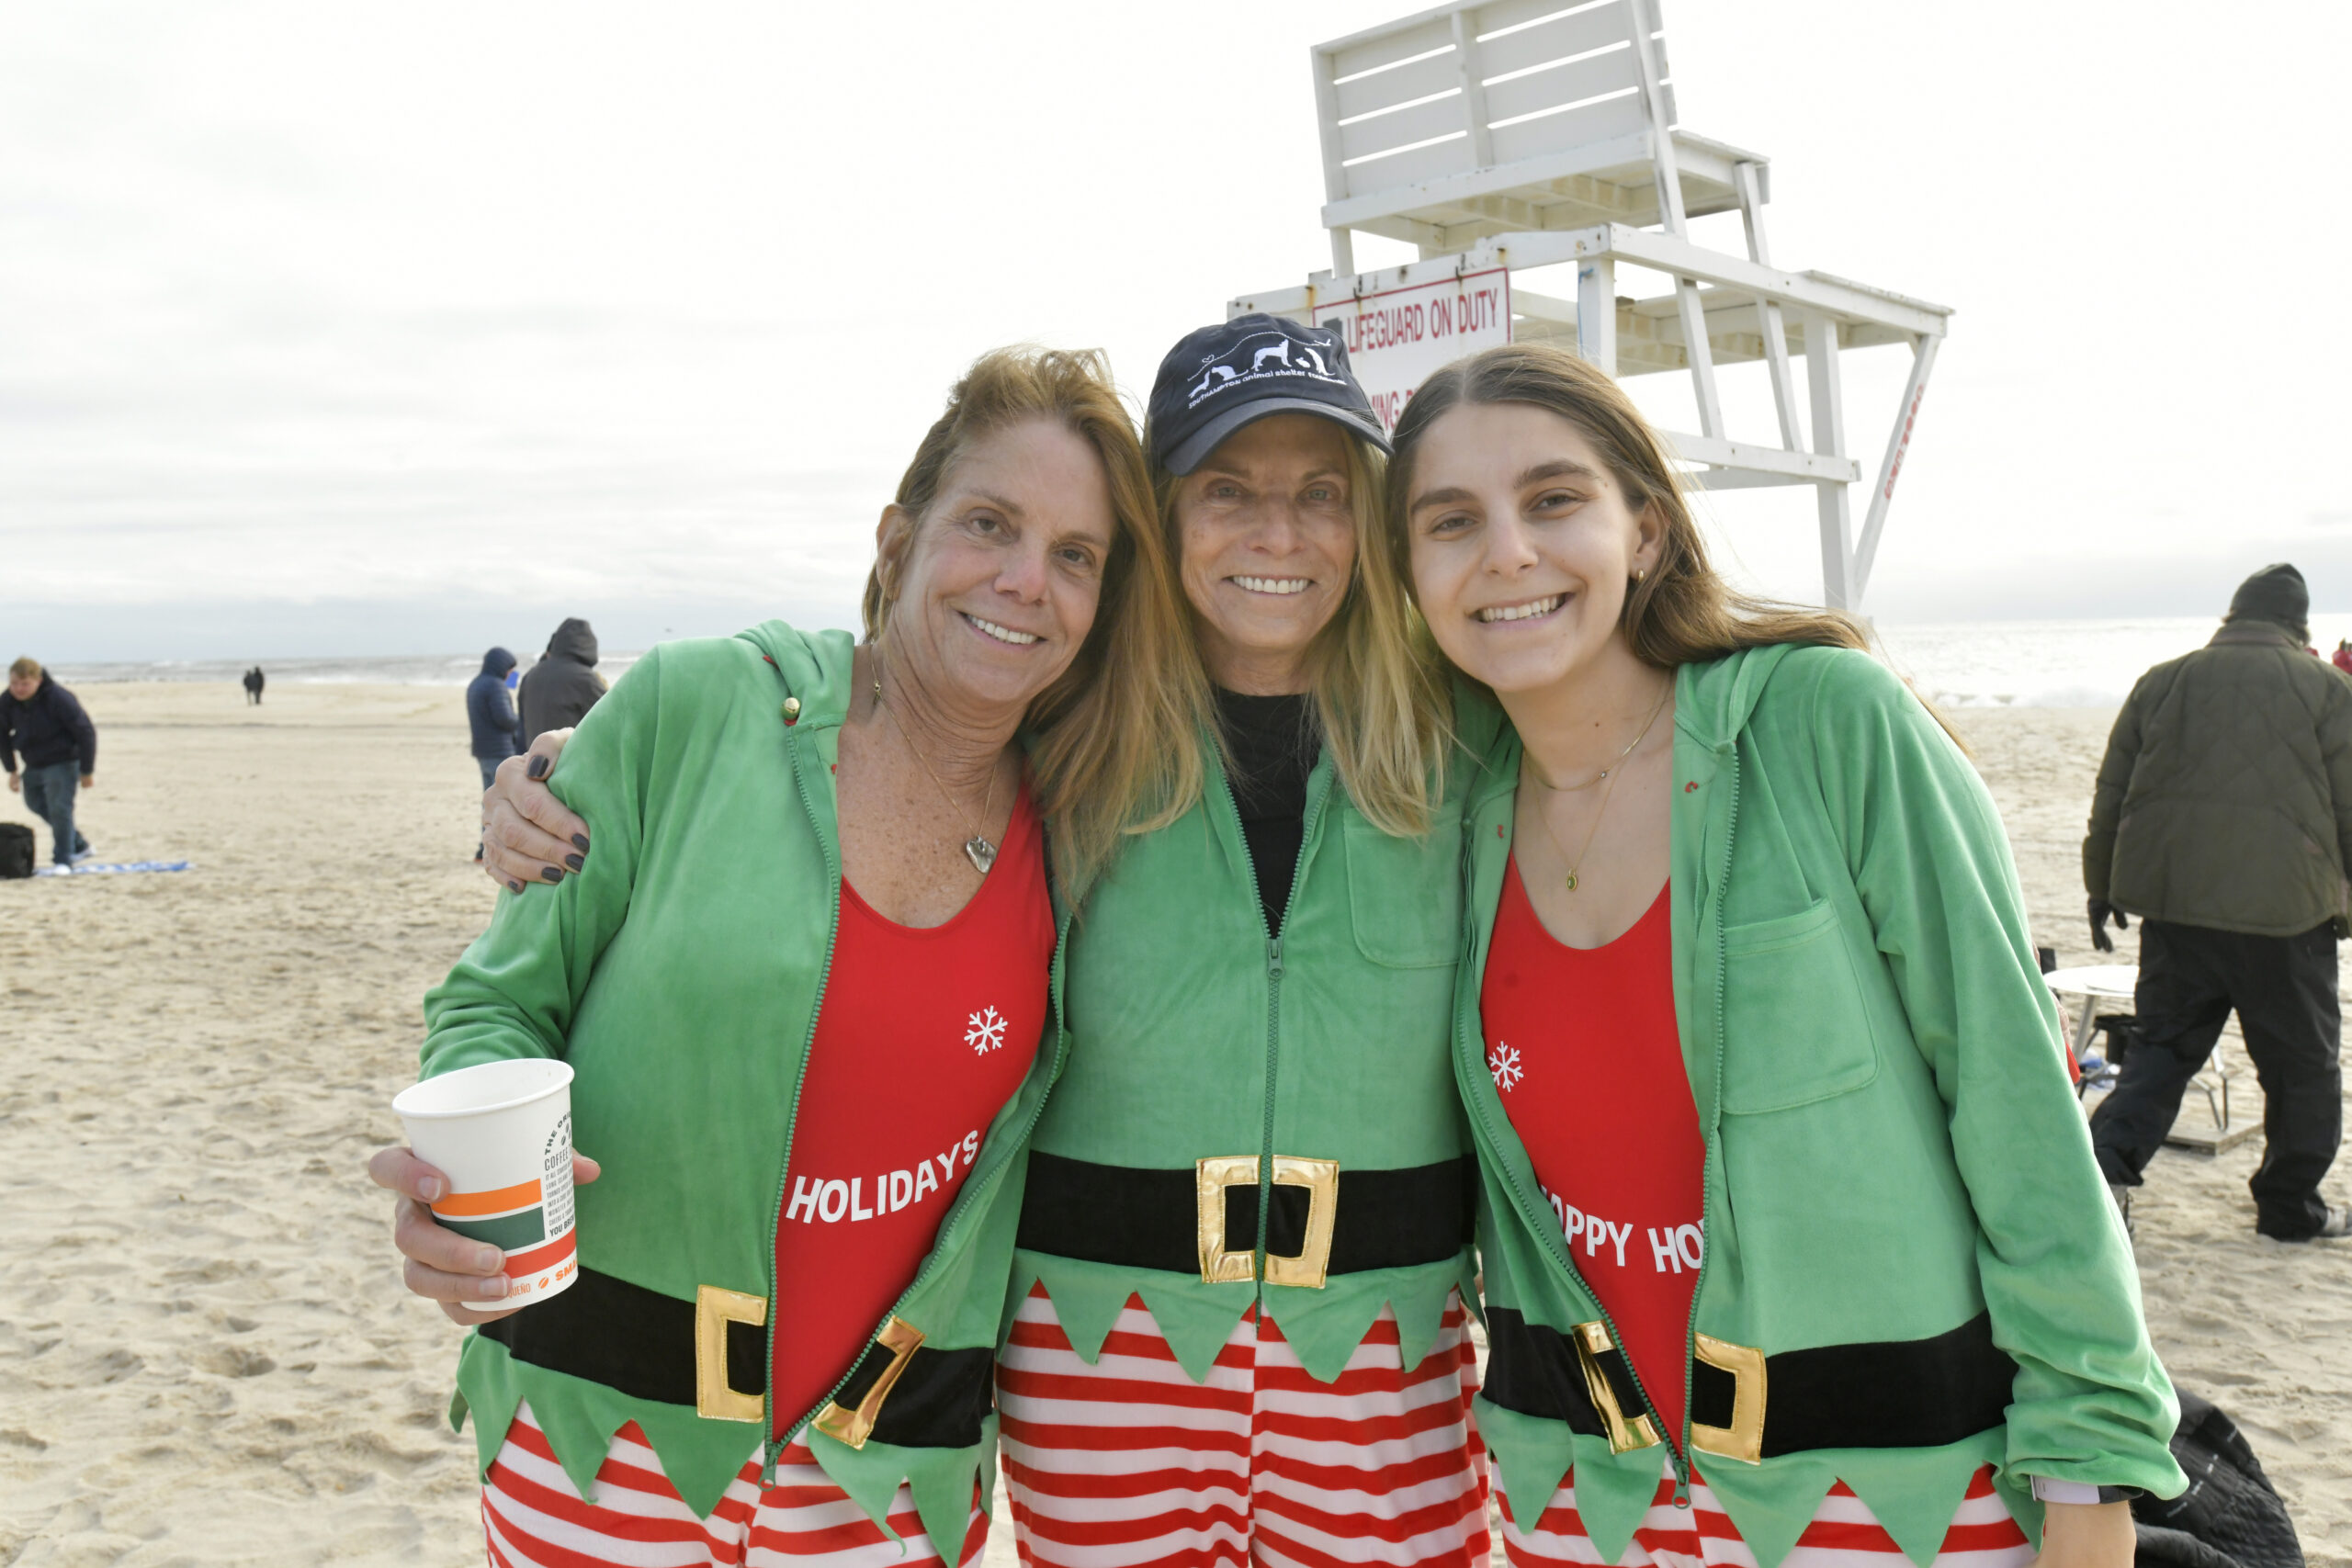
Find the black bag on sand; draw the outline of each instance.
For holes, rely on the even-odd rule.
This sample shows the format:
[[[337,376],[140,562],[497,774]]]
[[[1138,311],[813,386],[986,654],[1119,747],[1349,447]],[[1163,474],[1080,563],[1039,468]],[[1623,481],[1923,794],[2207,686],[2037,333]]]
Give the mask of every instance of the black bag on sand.
[[[0,823],[0,879],[29,878],[33,875],[36,863],[36,835],[31,828],[17,823]]]
[[[2303,1568],[2304,1559],[2289,1514],[2251,1449],[2230,1417],[2205,1399],[2180,1389],[2181,1418],[2169,1448],[2190,1482],[2187,1492],[2169,1501],[2144,1496],[2132,1503],[2137,1539],[2135,1564],[2144,1568]]]

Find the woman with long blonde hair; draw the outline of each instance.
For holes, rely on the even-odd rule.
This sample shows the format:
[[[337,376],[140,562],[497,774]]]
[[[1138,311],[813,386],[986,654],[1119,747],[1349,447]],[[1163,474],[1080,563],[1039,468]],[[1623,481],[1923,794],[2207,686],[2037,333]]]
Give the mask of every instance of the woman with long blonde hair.
[[[1443,768],[1450,707],[1379,535],[1384,436],[1336,333],[1260,314],[1192,333],[1162,360],[1145,434],[1162,521],[1193,628],[1189,658],[1162,672],[1193,716],[1179,787],[1132,829],[1091,881],[1067,962],[1071,1062],[1034,1138],[998,1385],[1006,1468],[1023,1560],[1065,1568],[1142,1562],[1478,1564],[1487,1556],[1484,1471],[1466,1405],[1476,1382],[1462,1300],[1473,1292],[1467,1150],[1446,1066],[1445,1040],[1458,939],[1459,772]]]

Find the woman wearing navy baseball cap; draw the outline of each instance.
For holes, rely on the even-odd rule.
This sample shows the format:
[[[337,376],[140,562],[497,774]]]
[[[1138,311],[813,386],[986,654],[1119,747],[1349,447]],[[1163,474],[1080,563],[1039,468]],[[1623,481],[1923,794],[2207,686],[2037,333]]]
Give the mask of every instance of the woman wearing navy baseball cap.
[[[1487,1561],[1486,1464],[1468,1411],[1477,1382],[1462,1302],[1473,1290],[1471,1151],[1446,1048],[1460,940],[1461,770],[1444,767],[1455,720],[1394,561],[1377,545],[1386,437],[1335,333],[1255,314],[1192,333],[1160,364],[1145,434],[1161,525],[1190,608],[1193,637],[1161,671],[1161,699],[1198,738],[1169,771],[1172,785],[1120,840],[1084,857],[1065,964],[1069,1061],[1034,1134],[997,1379],[1004,1458],[1024,1561],[1054,1565],[1356,1562],[1469,1565]],[[486,804],[519,842],[581,831],[543,790],[509,770]],[[542,872],[492,832],[493,875],[528,886]]]
[[[1256,314],[1190,333],[1160,363],[1145,434],[1162,523],[1192,615],[1199,663],[1166,672],[1199,719],[1200,742],[1182,793],[1120,851],[1090,889],[1066,959],[1071,1060],[1035,1134],[997,1384],[1006,1468],[1025,1559],[1071,1568],[1136,1562],[1472,1563],[1487,1559],[1485,1462],[1467,1410],[1477,1382],[1462,1300],[1474,1292],[1469,1146],[1444,1055],[1459,939],[1460,771],[1444,769],[1451,708],[1378,528],[1386,437],[1335,333]]]

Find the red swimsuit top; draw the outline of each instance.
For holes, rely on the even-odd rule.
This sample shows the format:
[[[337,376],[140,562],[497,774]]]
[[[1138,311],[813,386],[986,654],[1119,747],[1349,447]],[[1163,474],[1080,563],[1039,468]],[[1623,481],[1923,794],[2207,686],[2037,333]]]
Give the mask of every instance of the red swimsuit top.
[[[913,1279],[976,1156],[989,1122],[1030,1071],[1046,1019],[1056,926],[1047,891],[1041,829],[1024,786],[994,865],[967,906],[942,927],[901,927],[876,913],[843,879],[834,953],[797,1102],[777,1237],[772,1402],[779,1434],[808,1414],[853,1367],[884,1316]]]
[[[1687,1334],[1703,1247],[1703,1145],[1682,1056],[1673,999],[1669,891],[1664,889],[1631,931],[1598,949],[1576,949],[1559,942],[1544,929],[1527,896],[1514,858],[1507,871],[1480,996],[1488,1068],[1568,1244],[1572,1261],[1614,1325],[1638,1378],[1679,1446],[1688,1363]]]

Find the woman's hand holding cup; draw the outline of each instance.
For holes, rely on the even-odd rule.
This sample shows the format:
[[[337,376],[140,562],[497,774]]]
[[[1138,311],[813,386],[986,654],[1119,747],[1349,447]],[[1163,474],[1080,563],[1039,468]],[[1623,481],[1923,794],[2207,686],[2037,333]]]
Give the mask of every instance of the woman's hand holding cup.
[[[598,1168],[572,1152],[570,1089],[574,1071],[562,1060],[529,1055],[495,1059],[431,1076],[396,1095],[392,1104],[409,1136],[409,1147],[383,1150],[369,1163],[372,1179],[401,1195],[395,1216],[395,1244],[405,1258],[404,1277],[411,1291],[439,1303],[455,1322],[474,1321],[517,1307],[562,1292],[578,1278],[575,1183],[594,1178]]]
[[[462,1307],[457,1303],[501,1300],[507,1294],[509,1282],[503,1274],[504,1253],[498,1247],[469,1238],[436,1223],[429,1205],[450,1190],[447,1177],[402,1145],[379,1149],[368,1165],[373,1182],[395,1193],[394,1241],[403,1258],[403,1282],[412,1292],[435,1302],[451,1320],[469,1326],[508,1315],[521,1307],[502,1310]],[[571,1156],[574,1185],[594,1182],[601,1172],[597,1161],[575,1152]]]

